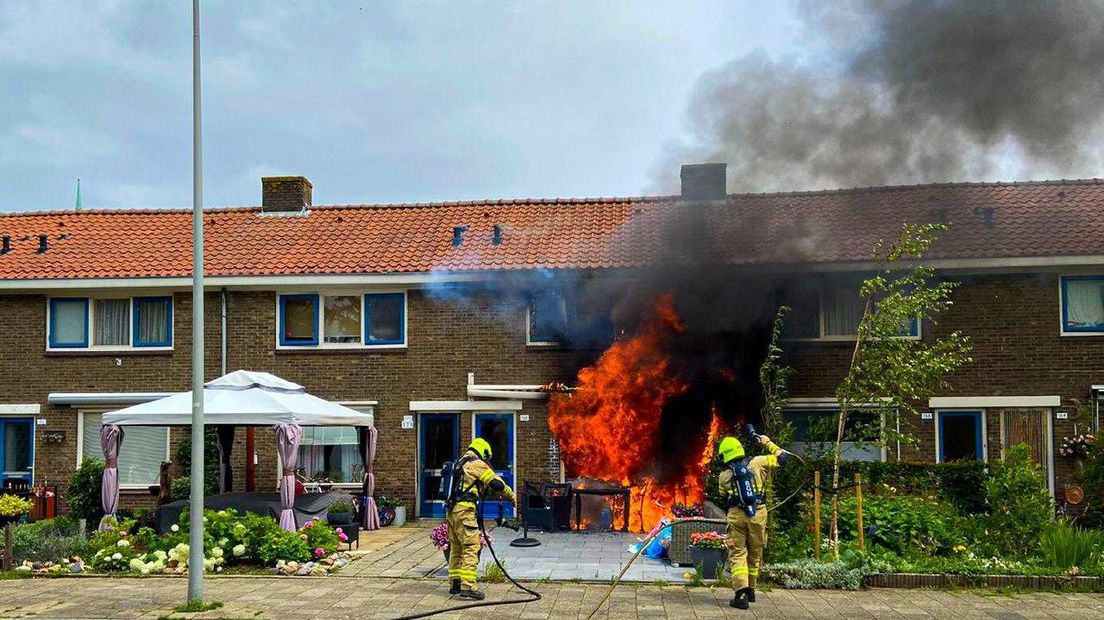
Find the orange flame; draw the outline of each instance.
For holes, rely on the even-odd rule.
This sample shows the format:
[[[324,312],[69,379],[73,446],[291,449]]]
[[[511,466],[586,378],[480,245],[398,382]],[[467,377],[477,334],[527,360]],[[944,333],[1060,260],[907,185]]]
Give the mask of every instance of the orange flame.
[[[646,473],[658,446],[659,425],[664,406],[670,399],[686,392],[688,385],[671,373],[663,345],[683,332],[684,328],[674,309],[672,297],[666,294],[656,301],[653,316],[634,339],[616,342],[602,354],[594,365],[583,369],[578,374],[577,390],[573,395],[553,394],[549,406],[549,426],[559,442],[561,456],[572,474],[616,483],[630,488],[629,530],[646,532],[665,516],[671,516],[671,508],[675,503],[696,504],[704,500],[704,477],[712,455],[712,447],[722,425],[714,410],[708,436],[699,438],[702,443],[701,460],[686,464],[681,475],[661,482]],[[623,509],[619,504],[614,511],[614,527],[622,527],[624,520]]]

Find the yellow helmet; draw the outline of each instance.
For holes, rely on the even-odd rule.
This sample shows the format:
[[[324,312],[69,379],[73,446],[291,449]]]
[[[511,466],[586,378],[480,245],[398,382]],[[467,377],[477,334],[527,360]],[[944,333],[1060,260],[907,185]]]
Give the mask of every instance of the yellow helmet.
[[[723,462],[727,463],[731,461],[745,456],[745,451],[743,445],[736,437],[728,436],[722,439],[718,447],[718,453],[721,457]]]
[[[481,458],[486,461],[490,460],[492,456],[492,450],[490,445],[484,438],[474,438],[468,449],[473,451]]]

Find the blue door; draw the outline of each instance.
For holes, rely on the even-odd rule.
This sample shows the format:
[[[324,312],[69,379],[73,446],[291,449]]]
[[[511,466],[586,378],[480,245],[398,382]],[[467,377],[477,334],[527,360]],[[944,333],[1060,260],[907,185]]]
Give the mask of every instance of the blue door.
[[[491,466],[504,482],[516,491],[514,469],[515,447],[514,418],[513,414],[495,413],[480,413],[474,415],[474,437],[481,437],[491,445],[492,451]],[[512,518],[514,514],[513,502],[488,501],[484,508],[484,515],[488,520],[499,517],[501,504],[501,517]]]
[[[983,460],[984,453],[983,448],[984,437],[981,411],[956,411],[952,412],[939,412],[938,462],[949,462],[975,460]]]
[[[34,423],[33,419],[19,418],[4,419],[0,417],[0,489],[14,481],[20,481],[30,486],[33,476],[33,439]]]
[[[445,513],[445,496],[440,489],[442,467],[445,462],[457,460],[459,450],[459,417],[455,414],[421,414],[419,418],[418,430],[419,503],[419,514],[423,517],[443,517]]]

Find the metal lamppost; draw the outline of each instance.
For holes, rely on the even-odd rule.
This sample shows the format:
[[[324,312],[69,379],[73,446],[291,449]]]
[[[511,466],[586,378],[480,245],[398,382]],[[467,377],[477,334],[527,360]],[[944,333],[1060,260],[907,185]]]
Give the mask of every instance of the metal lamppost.
[[[190,486],[188,602],[199,602],[203,601],[204,535],[203,529],[204,485],[204,291],[203,266],[203,223],[201,115],[200,28],[199,0],[193,0],[193,249],[192,328],[193,332],[192,375],[191,478]]]

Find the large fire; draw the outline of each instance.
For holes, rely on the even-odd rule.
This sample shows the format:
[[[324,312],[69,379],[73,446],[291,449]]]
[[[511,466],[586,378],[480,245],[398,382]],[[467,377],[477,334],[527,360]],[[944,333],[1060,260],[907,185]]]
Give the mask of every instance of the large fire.
[[[655,457],[659,448],[660,422],[666,403],[689,390],[689,385],[672,372],[663,345],[685,332],[670,295],[657,299],[653,315],[634,338],[616,342],[599,357],[595,364],[578,372],[577,390],[571,395],[557,394],[552,396],[549,407],[549,424],[559,443],[562,460],[573,475],[619,484],[631,489],[629,527],[632,531],[648,531],[664,516],[670,516],[673,503],[698,504],[704,500],[703,479],[712,456],[712,447],[722,425],[714,409],[708,432],[683,438],[696,444],[694,453],[701,456],[691,462],[678,464],[676,471],[655,471]],[[623,525],[623,511],[616,510],[614,527]]]

